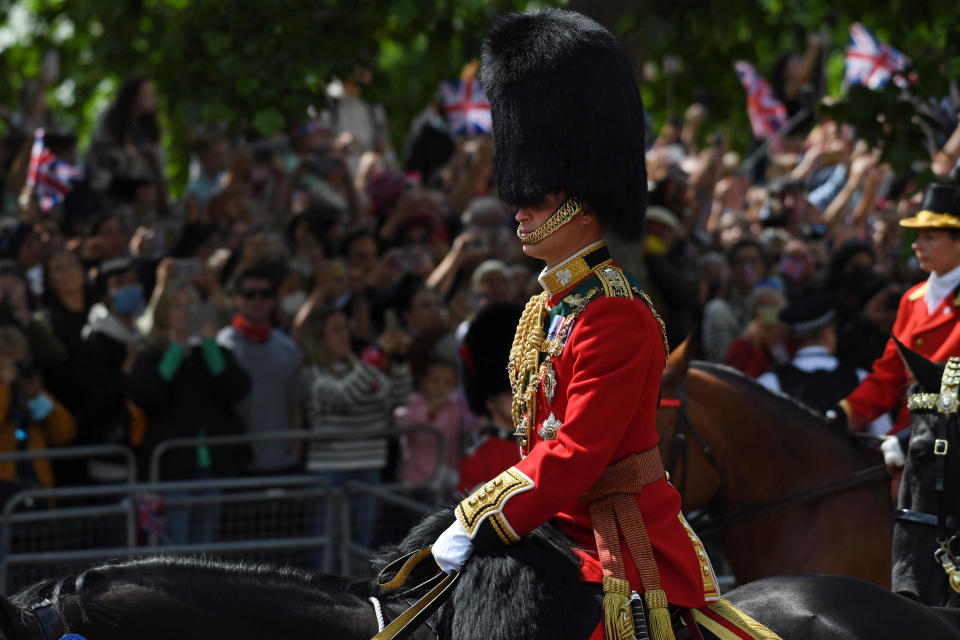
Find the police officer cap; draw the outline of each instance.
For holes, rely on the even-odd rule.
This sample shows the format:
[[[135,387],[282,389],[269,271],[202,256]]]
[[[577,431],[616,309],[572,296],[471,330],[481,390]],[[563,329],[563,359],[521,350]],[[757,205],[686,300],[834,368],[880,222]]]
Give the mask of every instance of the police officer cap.
[[[791,332],[797,333],[817,330],[833,322],[835,318],[835,314],[833,298],[828,292],[821,290],[814,290],[791,299],[779,315],[780,320],[786,324]]]

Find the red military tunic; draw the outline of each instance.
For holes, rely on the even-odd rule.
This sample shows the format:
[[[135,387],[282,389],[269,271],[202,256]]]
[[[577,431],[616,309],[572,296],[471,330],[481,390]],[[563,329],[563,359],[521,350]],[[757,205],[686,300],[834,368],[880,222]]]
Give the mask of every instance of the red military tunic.
[[[627,456],[658,446],[655,418],[661,377],[665,361],[665,339],[659,321],[637,287],[626,286],[626,295],[613,294],[596,271],[627,284],[623,272],[610,262],[604,245],[592,245],[541,277],[550,292],[546,317],[560,304],[579,308],[575,314],[554,318],[544,330],[556,347],[540,361],[550,360],[551,375],[538,380],[535,428],[528,430],[528,455],[459,505],[456,514],[477,545],[514,542],[550,519],[573,541],[581,558],[584,580],[600,583],[602,575],[588,506],[577,502],[607,467]],[[647,529],[663,588],[670,603],[686,607],[700,607],[719,596],[713,571],[701,544],[680,514],[680,495],[664,477],[646,486],[635,498]],[[632,589],[643,592],[637,571],[622,538],[620,551]],[[599,250],[606,261],[589,269],[568,268],[571,260]],[[602,287],[602,292],[589,299],[580,293]],[[549,287],[551,274],[560,287]],[[588,299],[585,305],[570,304]]]
[[[906,391],[913,381],[897,349],[893,337],[911,349],[936,362],[946,362],[949,356],[960,356],[960,295],[950,294],[930,313],[924,299],[927,283],[923,282],[909,289],[901,298],[891,336],[883,353],[874,363],[871,372],[841,404],[847,413],[848,421],[854,429],[859,430],[884,413],[900,407],[893,433],[908,427],[909,415],[906,406]]]

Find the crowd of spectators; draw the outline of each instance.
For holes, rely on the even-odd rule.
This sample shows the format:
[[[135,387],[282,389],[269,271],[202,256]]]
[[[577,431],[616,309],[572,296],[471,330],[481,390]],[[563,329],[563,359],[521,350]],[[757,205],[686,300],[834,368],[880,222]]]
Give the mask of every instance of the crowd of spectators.
[[[398,441],[379,435],[343,441],[279,442],[181,451],[166,461],[164,480],[309,472],[331,483],[434,482],[443,493],[465,488],[455,475],[465,456],[487,438],[509,442],[509,398],[505,389],[479,382],[475,364],[486,355],[483,338],[471,338],[473,319],[491,309],[507,310],[508,332],[519,306],[538,290],[539,264],[525,257],[514,237],[513,211],[499,200],[491,176],[493,145],[490,136],[452,137],[438,105],[429,105],[414,123],[401,150],[390,148],[384,107],[363,100],[369,73],[359,70],[330,90],[330,103],[284,135],[259,140],[205,124],[193,135],[191,176],[178,199],[167,183],[156,87],[148,77],[128,78],[101,117],[85,150],[55,122],[35,90],[9,120],[2,146],[3,208],[0,235],[0,445],[6,451],[69,444],[122,444],[136,448],[144,471],[158,442],[171,438],[307,429],[318,433],[362,435],[392,426],[430,425],[445,436],[444,477],[438,477],[436,443],[420,433]],[[814,118],[747,157],[728,149],[721,133],[701,131],[707,109],[694,103],[682,117],[650,131],[647,158],[649,197],[645,238],[637,245],[612,244],[615,257],[639,277],[665,319],[672,348],[693,333],[697,357],[734,366],[755,378],[815,346],[851,369],[869,369],[890,332],[901,291],[926,276],[906,257],[910,240],[896,222],[917,209],[921,192],[915,174],[895,175],[849,126]],[[46,127],[48,148],[83,167],[84,177],[61,203],[47,210],[22,196],[34,126]],[[0,464],[0,477],[9,488],[115,482],[123,475],[111,460],[94,458],[70,463]],[[836,316],[828,334],[792,331],[784,309],[825,294]],[[944,182],[957,179],[960,127],[936,132],[941,146],[928,165]],[[956,127],[959,104],[953,103],[944,114]]]

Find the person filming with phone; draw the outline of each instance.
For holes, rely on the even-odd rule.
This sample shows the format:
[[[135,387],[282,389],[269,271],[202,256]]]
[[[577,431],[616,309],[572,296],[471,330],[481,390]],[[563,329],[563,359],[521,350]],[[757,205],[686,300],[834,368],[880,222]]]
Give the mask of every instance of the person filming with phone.
[[[141,469],[148,469],[153,450],[162,440],[241,434],[244,430],[235,406],[248,395],[251,387],[250,378],[237,362],[233,354],[216,343],[217,328],[193,285],[181,280],[176,280],[167,287],[156,303],[153,323],[146,347],[136,356],[128,381],[128,396],[146,413],[146,432],[140,449]],[[184,448],[170,451],[162,458],[161,481],[236,476],[244,470],[250,458],[249,447],[209,447],[202,445],[192,449]],[[168,509],[166,532],[174,543],[213,541],[219,514],[210,506],[199,505],[188,509]]]

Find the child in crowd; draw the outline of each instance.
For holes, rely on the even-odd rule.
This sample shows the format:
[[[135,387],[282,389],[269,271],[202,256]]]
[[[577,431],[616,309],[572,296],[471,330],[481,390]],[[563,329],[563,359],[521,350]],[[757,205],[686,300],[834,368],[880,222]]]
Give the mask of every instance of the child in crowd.
[[[472,428],[473,421],[467,410],[464,398],[458,390],[459,376],[456,363],[437,356],[428,356],[422,372],[417,377],[417,388],[405,406],[398,407],[394,413],[396,426],[404,428],[418,426],[432,427],[441,435],[444,448],[442,455],[438,455],[437,440],[432,433],[423,431],[406,434],[402,444],[402,461],[397,474],[399,480],[411,483],[432,483],[441,496],[447,497],[455,485],[457,467],[459,463],[462,439],[465,433]]]

